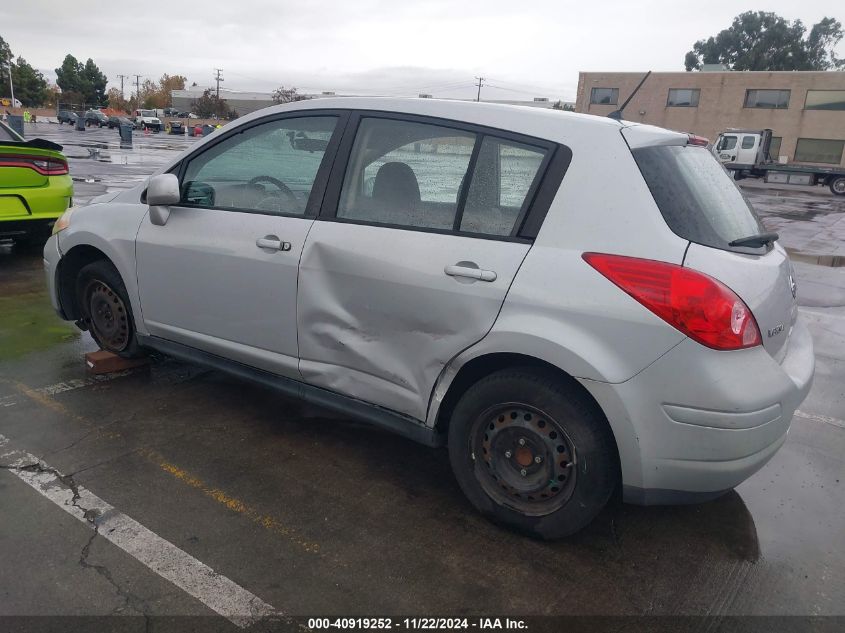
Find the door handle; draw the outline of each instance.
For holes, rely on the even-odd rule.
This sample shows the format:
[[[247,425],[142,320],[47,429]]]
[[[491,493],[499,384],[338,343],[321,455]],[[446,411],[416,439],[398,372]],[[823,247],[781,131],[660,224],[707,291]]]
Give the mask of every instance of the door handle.
[[[492,282],[497,279],[497,274],[493,271],[480,269],[477,265],[471,262],[459,262],[459,263],[445,267],[444,272],[447,276],[466,278],[479,281]]]
[[[268,235],[264,237],[256,239],[256,246],[263,249],[268,249],[280,251],[291,251],[291,244],[288,242],[281,241],[276,235]]]

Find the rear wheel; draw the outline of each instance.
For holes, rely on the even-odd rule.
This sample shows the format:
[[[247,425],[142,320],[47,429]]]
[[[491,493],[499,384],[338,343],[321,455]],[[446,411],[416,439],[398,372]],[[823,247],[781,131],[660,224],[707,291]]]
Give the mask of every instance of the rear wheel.
[[[499,371],[479,381],[462,396],[453,413],[449,428],[449,450],[452,466],[461,488],[476,508],[493,520],[538,537],[550,539],[570,535],[590,523],[606,504],[619,480],[618,457],[610,429],[602,414],[575,383],[553,372],[526,367]]]
[[[829,187],[832,193],[839,196],[845,195],[845,176],[839,176],[834,178],[829,182]]]
[[[102,349],[129,358],[141,356],[142,352],[137,342],[131,308],[126,290],[118,271],[110,262],[100,260],[84,266],[77,277],[77,299],[83,321],[88,327],[90,334]]]

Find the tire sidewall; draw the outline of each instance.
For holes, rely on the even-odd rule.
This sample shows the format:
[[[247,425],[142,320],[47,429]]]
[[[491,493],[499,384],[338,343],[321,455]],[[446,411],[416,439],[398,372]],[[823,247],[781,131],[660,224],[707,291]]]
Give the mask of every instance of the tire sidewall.
[[[606,420],[577,389],[555,376],[533,369],[496,372],[478,382],[463,395],[452,414],[449,429],[449,453],[454,473],[463,492],[480,512],[495,521],[533,536],[547,539],[558,538],[574,533],[590,523],[607,503],[619,479],[618,462],[615,443]],[[562,507],[545,516],[527,516],[491,498],[479,482],[475,469],[482,467],[480,460],[473,460],[471,452],[471,436],[473,424],[481,413],[497,403],[523,402],[547,413],[562,427],[574,446],[576,459],[576,483],[570,497]]]

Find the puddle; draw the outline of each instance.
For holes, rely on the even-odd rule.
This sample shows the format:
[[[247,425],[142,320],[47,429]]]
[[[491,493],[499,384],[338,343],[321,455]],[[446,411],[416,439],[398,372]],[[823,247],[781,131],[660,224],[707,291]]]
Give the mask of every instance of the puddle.
[[[59,320],[52,308],[46,291],[0,296],[0,360],[18,359],[32,352],[44,350],[78,337],[80,332],[70,324]]]
[[[791,260],[794,261],[828,267],[845,267],[845,256],[831,255],[816,255],[804,253],[787,248],[787,251]]]

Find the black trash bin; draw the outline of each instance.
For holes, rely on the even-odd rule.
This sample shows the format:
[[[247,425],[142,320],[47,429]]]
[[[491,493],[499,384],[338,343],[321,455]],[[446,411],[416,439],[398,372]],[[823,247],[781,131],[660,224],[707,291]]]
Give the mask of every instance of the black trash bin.
[[[79,131],[84,131],[86,130],[85,119],[84,115],[78,115],[76,121],[75,129]]]
[[[215,127],[209,124],[206,124],[202,126],[202,136],[205,136],[210,134],[215,131]]]
[[[133,125],[126,123],[120,123],[119,128],[119,132],[121,144],[122,145],[126,144],[131,145],[133,140]]]
[[[22,136],[25,136],[24,131],[24,121],[23,116],[19,115],[15,115],[9,114],[7,122],[9,126],[15,131]]]

